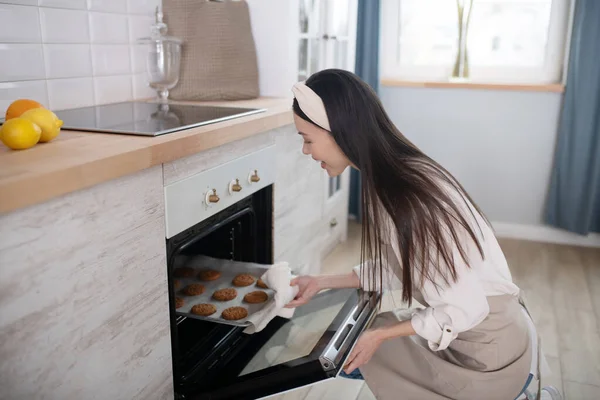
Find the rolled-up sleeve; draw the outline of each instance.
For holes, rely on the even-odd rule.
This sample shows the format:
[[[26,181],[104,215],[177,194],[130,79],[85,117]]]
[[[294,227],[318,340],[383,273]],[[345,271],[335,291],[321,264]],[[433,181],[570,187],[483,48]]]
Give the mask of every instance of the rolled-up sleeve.
[[[416,333],[427,341],[431,350],[437,351],[446,349],[449,345],[460,333],[471,329],[483,321],[489,313],[489,307],[486,296],[473,270],[467,267],[462,261],[456,263],[458,280],[445,287],[440,281],[441,287],[437,287],[433,282],[427,281],[421,290],[424,300],[428,303],[429,307],[416,311],[412,316],[411,322]]]
[[[366,261],[364,265],[360,264],[353,267],[353,272],[358,276],[360,283],[360,287],[366,290],[374,289],[376,291],[396,290],[402,287],[401,283],[394,271],[399,268],[398,260],[395,255],[392,246],[384,243],[382,246],[382,253],[383,257],[382,264],[383,268],[382,281],[382,287],[380,287],[379,282],[375,281],[373,285],[370,281],[371,277],[368,269],[372,268],[372,261]]]

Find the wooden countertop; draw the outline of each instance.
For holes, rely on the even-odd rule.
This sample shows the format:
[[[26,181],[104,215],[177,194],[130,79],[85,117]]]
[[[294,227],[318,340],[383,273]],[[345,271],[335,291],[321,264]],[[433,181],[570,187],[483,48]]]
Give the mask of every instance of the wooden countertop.
[[[266,108],[267,112],[154,137],[114,134],[106,134],[77,131],[63,131],[57,139],[48,143],[41,143],[30,149],[19,151],[13,151],[0,144],[0,214],[38,203],[157,165],[184,157],[292,123],[291,99],[271,98],[261,98],[247,101],[194,103],[188,102],[179,102],[183,104],[200,104],[262,108]]]

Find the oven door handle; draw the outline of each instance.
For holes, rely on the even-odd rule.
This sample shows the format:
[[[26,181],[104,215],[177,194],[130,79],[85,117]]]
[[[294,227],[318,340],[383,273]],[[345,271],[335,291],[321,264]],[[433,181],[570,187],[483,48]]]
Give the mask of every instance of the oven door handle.
[[[328,344],[319,358],[323,370],[327,371],[337,369],[350,353],[359,335],[370,325],[376,314],[378,298],[378,294],[372,293],[368,299],[363,301],[352,308]],[[355,315],[359,310],[362,305],[362,309],[357,317]]]

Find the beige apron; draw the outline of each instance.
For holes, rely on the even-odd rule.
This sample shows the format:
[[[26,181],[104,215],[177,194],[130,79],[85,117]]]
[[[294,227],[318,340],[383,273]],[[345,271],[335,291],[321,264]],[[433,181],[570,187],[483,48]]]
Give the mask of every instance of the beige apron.
[[[375,353],[369,363],[359,368],[367,384],[378,400],[437,400],[441,399],[514,400],[523,388],[528,377],[532,358],[532,350],[526,321],[518,298],[508,295],[488,297],[490,312],[484,321],[469,331],[460,333],[447,349],[435,352],[430,350],[425,340],[417,336],[396,338],[384,342]],[[398,316],[391,311],[378,315],[373,323],[373,328],[396,324],[401,320],[410,318],[410,312]],[[420,303],[427,306],[423,299],[415,296]]]

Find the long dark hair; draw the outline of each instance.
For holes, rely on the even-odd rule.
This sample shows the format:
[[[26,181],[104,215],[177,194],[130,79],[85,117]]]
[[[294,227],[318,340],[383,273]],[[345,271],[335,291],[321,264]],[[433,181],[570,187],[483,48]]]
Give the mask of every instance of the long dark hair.
[[[322,100],[326,109],[331,129],[331,135],[348,158],[360,171],[362,186],[362,229],[361,264],[368,263],[371,267],[362,269],[361,282],[368,281],[369,289],[383,288],[382,239],[389,239],[389,229],[396,229],[400,255],[401,271],[395,271],[402,280],[402,300],[411,305],[415,273],[420,274],[421,285],[427,280],[433,283],[437,273],[442,277],[442,282],[448,285],[457,280],[456,263],[453,253],[456,248],[466,264],[470,266],[464,239],[472,239],[483,259],[484,253],[474,229],[467,221],[464,212],[470,212],[476,222],[474,215],[467,203],[467,199],[486,221],[484,216],[462,187],[447,170],[425,154],[406,138],[392,123],[378,97],[372,88],[351,72],[335,69],[328,69],[314,74],[305,82]],[[292,106],[295,114],[307,121],[317,125],[304,114],[295,98]],[[448,186],[460,194],[460,202],[448,190]],[[386,223],[391,220],[393,227]]]

